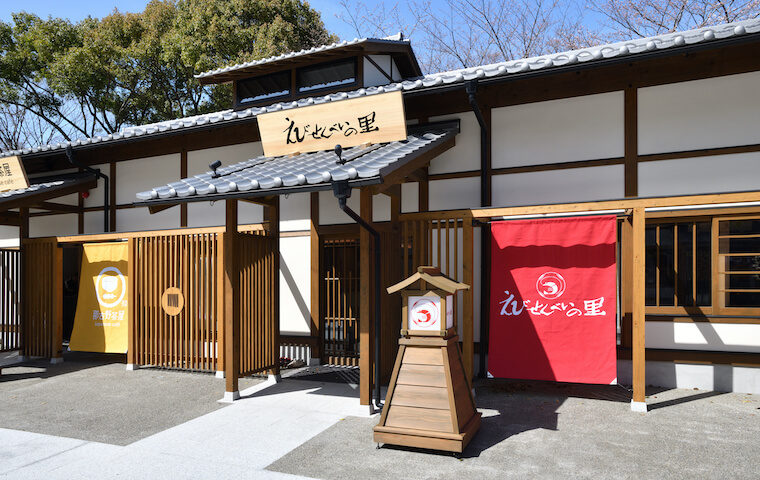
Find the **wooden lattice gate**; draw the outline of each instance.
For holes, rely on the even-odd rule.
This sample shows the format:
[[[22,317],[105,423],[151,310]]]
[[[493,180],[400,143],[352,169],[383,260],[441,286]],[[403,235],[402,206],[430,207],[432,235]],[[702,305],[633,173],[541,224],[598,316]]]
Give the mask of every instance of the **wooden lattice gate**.
[[[22,347],[20,306],[21,284],[21,254],[20,250],[0,249],[0,352],[18,350]]]
[[[63,305],[62,250],[55,239],[41,239],[23,240],[23,294],[22,311],[23,325],[22,329],[23,341],[21,352],[25,356],[34,356],[56,358],[62,356],[62,309]]]

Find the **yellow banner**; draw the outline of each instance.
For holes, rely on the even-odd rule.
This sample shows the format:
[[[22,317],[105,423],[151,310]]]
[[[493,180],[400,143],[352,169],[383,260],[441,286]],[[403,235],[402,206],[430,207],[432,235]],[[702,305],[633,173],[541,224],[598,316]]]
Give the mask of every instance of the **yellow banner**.
[[[127,276],[128,262],[128,245],[124,243],[85,244],[76,313],[70,344],[70,350],[107,353],[126,353],[128,345],[128,280]]]

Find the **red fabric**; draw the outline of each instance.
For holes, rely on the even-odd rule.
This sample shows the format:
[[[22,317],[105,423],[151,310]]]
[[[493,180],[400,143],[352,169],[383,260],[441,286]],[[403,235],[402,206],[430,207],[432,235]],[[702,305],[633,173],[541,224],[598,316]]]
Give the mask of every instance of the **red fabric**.
[[[491,301],[488,370],[495,377],[603,384],[613,383],[616,379],[616,220],[614,216],[493,222],[492,229]]]

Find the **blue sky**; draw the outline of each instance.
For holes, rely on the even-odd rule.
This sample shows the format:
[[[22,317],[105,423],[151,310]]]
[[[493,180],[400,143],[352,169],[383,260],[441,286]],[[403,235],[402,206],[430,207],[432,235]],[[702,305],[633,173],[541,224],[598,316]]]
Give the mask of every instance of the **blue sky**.
[[[12,0],[0,0],[0,20],[8,22],[12,19],[11,14],[23,10],[37,15],[44,18],[48,16],[67,18],[74,22],[81,20],[89,15],[98,18],[108,15],[116,8],[123,12],[142,12],[149,0],[77,0],[73,1],[57,0],[28,0],[24,2],[19,2]],[[340,6],[336,0],[313,0],[308,2],[313,8],[322,13],[322,19],[329,31],[337,34],[343,39],[353,39],[356,35],[340,20],[334,16],[342,10]],[[374,1],[365,2],[365,4],[374,4]]]

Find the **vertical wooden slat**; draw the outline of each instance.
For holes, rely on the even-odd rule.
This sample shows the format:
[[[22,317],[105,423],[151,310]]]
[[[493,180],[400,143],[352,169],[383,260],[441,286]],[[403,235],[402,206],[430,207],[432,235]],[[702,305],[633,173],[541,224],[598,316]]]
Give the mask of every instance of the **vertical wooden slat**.
[[[633,225],[633,240],[632,244],[633,256],[633,270],[632,274],[633,282],[632,301],[633,313],[632,317],[633,325],[632,357],[633,369],[633,402],[640,403],[645,403],[645,267],[645,257],[646,253],[645,236],[645,212],[643,208],[634,208],[632,221]]]

